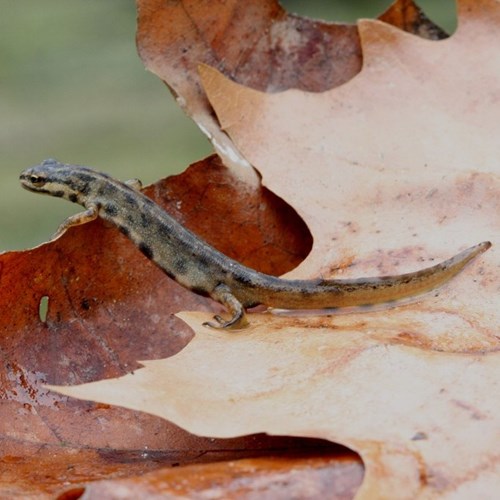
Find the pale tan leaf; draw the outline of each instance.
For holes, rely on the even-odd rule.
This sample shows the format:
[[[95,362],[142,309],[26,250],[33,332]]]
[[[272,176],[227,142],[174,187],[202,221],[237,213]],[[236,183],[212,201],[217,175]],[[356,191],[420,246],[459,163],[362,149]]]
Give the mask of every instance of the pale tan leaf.
[[[421,268],[482,240],[491,240],[494,246],[442,289],[398,308],[331,316],[251,314],[251,327],[239,333],[213,332],[199,325],[209,316],[198,312],[180,315],[196,333],[192,342],[176,356],[165,360],[143,362],[146,367],[119,379],[57,389],[64,394],[138,409],[159,415],[197,434],[225,437],[258,432],[327,438],[358,450],[367,468],[359,498],[485,498],[500,487],[498,443],[500,438],[500,350],[498,293],[500,289],[500,118],[500,2],[462,0],[458,33],[440,43],[419,39],[380,22],[363,20],[359,26],[365,59],[361,73],[341,87],[319,94],[292,91],[269,95],[240,86],[207,67],[200,69],[205,88],[222,126],[245,157],[261,172],[265,184],[295,207],[311,229],[314,239],[313,251],[292,276],[356,277],[406,272]]]

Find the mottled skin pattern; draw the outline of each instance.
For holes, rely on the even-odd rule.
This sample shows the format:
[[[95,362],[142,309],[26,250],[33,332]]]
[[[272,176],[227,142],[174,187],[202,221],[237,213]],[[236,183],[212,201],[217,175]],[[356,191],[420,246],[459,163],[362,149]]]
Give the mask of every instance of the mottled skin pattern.
[[[84,206],[86,210],[67,219],[60,227],[56,234],[60,234],[70,227],[100,217],[114,224],[124,234],[132,240],[143,254],[154,262],[169,276],[185,287],[196,293],[210,297],[224,305],[232,315],[227,321],[218,316],[214,317],[217,323],[205,324],[217,328],[241,328],[247,324],[245,309],[259,304],[286,309],[313,309],[355,306],[389,302],[426,292],[443,284],[455,275],[472,259],[492,246],[488,241],[474,246],[439,264],[416,272],[394,276],[337,280],[287,280],[263,274],[244,266],[221,253],[189,231],[141,192],[139,181],[120,182],[108,176],[85,167],[63,164],[53,160],[48,160],[24,171],[20,177],[22,186],[31,191],[63,198]]]

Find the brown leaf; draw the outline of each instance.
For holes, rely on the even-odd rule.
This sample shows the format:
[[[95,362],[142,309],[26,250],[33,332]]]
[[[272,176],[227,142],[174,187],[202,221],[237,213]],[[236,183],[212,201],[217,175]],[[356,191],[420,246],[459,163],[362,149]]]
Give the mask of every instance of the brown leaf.
[[[27,251],[0,254],[0,275],[2,290],[0,297],[0,351],[4,360],[0,374],[0,445],[5,466],[15,471],[0,484],[0,497],[16,488],[14,477],[23,478],[22,491],[26,486],[26,475],[20,473],[23,464],[48,463],[51,457],[61,456],[60,460],[52,460],[53,467],[44,469],[48,480],[38,479],[28,489],[61,488],[53,479],[66,477],[65,461],[69,455],[79,471],[76,482],[103,477],[110,468],[118,474],[137,473],[172,462],[190,462],[203,451],[213,459],[213,450],[220,459],[224,450],[242,450],[224,457],[250,456],[252,448],[260,449],[284,445],[261,438],[251,442],[239,439],[229,443],[197,438],[168,423],[144,414],[128,412],[118,408],[68,400],[46,390],[42,384],[72,384],[119,376],[138,367],[137,359],[167,357],[182,349],[192,337],[192,331],[172,314],[187,307],[199,310],[218,310],[211,301],[194,295],[168,278],[137,251],[131,243],[114,229],[97,221],[71,230],[57,240]],[[289,207],[264,188],[251,189],[237,180],[223,167],[216,156],[194,165],[184,173],[146,188],[145,192],[180,220],[228,254],[266,272],[280,274],[300,262],[310,249],[311,239],[306,227]],[[47,318],[41,322],[38,305],[44,296],[49,298]],[[111,459],[103,450],[124,451],[123,461]],[[155,464],[145,464],[152,452],[160,453]],[[145,460],[134,459],[134,454],[140,457],[144,450]]]
[[[313,250],[293,276],[356,276],[400,273],[420,268],[481,240],[492,239],[494,247],[442,289],[419,300],[392,309],[330,316],[285,316],[252,314],[249,329],[230,335],[201,327],[208,314],[184,312],[180,315],[197,333],[185,350],[166,360],[144,361],[145,368],[117,379],[58,389],[64,394],[140,409],[162,416],[197,434],[225,437],[257,432],[326,438],[346,445],[359,452],[367,468],[359,498],[482,497],[499,488],[499,465],[497,445],[500,434],[498,383],[500,376],[500,350],[498,294],[500,287],[500,254],[499,105],[500,61],[496,52],[500,42],[500,6],[496,0],[461,0],[459,29],[454,36],[438,43],[422,40],[373,20],[359,23],[364,57],[363,72],[342,86],[321,94],[292,91],[271,95],[241,86],[206,66],[200,69],[205,88],[222,126],[240,151],[262,173],[264,183],[299,211],[314,235]]]
[[[257,498],[272,498],[276,499],[297,498],[306,498],[311,500],[329,498],[341,500],[352,498],[362,479],[362,469],[359,463],[348,455],[340,457],[336,455],[310,458],[306,456],[292,457],[271,457],[258,460],[246,460],[190,466],[172,469],[164,469],[144,475],[120,480],[110,480],[93,483],[86,488],[86,498],[115,499],[117,490],[126,498],[166,498],[222,498],[226,499]]]
[[[168,84],[182,107],[198,124],[211,140],[217,153],[223,158],[224,163],[249,182],[253,173],[246,160],[221,131],[213,115],[212,109],[200,84],[197,69],[200,63],[208,64],[239,83],[260,90],[272,92],[293,88],[317,92],[338,86],[353,78],[361,69],[362,57],[357,26],[311,20],[287,13],[276,0],[255,0],[248,2],[234,0],[223,2],[146,0],[137,0],[138,12],[137,40],[139,53],[146,67]],[[446,35],[425,17],[421,10],[410,0],[397,0],[380,19],[408,31],[432,39],[442,38]]]
[[[2,442],[0,492],[1,498],[53,498],[68,499],[79,498],[85,491],[85,498],[106,498],[119,490],[129,497],[152,498],[162,495],[200,494],[210,492],[213,496],[216,485],[222,491],[235,490],[245,484],[247,492],[266,490],[287,491],[313,484],[313,491],[325,489],[335,493],[335,499],[351,498],[362,480],[363,468],[358,456],[343,447],[319,440],[271,437],[260,435],[228,440],[204,440],[193,438],[179,447],[173,432],[167,444],[170,449],[156,450],[145,447],[138,449],[122,449],[82,447],[75,448],[62,445],[49,445],[38,443]],[[237,457],[255,457],[243,459],[236,461]],[[240,479],[243,473],[248,479]]]
[[[430,40],[441,40],[448,36],[442,29],[427,18],[425,14],[413,1],[402,0],[400,1],[395,1],[383,14],[379,16],[379,20],[408,32]]]

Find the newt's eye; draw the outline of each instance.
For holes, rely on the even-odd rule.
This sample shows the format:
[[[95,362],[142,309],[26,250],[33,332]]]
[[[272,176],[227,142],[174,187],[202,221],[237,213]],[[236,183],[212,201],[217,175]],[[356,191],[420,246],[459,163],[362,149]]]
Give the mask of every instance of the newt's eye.
[[[43,186],[46,182],[46,179],[43,177],[38,175],[32,174],[29,179],[31,184],[35,186],[35,187],[39,187]]]

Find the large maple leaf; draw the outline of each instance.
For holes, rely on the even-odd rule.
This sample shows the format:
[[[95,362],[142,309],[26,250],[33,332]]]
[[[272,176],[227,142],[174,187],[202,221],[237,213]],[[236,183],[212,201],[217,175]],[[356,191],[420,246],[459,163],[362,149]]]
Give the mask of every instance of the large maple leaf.
[[[500,7],[498,1],[461,2],[458,33],[439,43],[419,39],[375,20],[358,24],[365,63],[360,74],[340,87],[316,95],[296,90],[270,95],[234,83],[208,67],[200,68],[204,88],[222,127],[245,158],[259,170],[264,184],[289,202],[308,224],[314,239],[313,251],[292,276],[356,276],[405,272],[419,267],[428,259],[442,259],[457,250],[487,238],[492,240],[495,248],[440,291],[395,309],[326,317],[251,315],[251,328],[235,335],[208,331],[201,326],[207,315],[183,312],[181,316],[197,334],[183,352],[166,360],[144,362],[145,368],[123,378],[58,389],[65,394],[138,409],[162,416],[197,434],[224,437],[260,432],[324,438],[347,445],[359,452],[367,468],[359,497],[374,498],[446,495],[481,496],[498,484],[499,400],[497,386],[500,374],[498,325],[499,255],[499,161],[500,61],[495,52],[500,42]]]

